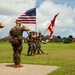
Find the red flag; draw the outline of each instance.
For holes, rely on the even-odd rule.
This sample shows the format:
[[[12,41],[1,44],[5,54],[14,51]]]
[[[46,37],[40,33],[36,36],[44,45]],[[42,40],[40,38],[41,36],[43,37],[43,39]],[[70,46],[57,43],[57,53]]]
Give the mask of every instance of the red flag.
[[[26,12],[19,16],[16,20],[21,20],[21,23],[26,24],[36,24],[36,8],[33,8],[26,11]]]
[[[52,21],[51,19],[51,22],[47,29],[50,31],[50,39],[52,39],[53,32],[53,28],[55,24],[56,17],[57,17],[59,13],[55,15],[53,19]]]

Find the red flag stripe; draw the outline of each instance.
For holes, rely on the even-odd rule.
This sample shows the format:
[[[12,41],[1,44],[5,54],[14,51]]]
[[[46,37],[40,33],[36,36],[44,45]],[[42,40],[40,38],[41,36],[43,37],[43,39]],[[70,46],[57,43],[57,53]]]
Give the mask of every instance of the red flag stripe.
[[[27,21],[37,21],[34,19],[30,20],[32,19],[18,19],[16,20]]]
[[[23,25],[24,23],[29,24],[36,24],[36,22],[32,21],[29,22],[29,21],[24,22],[26,21],[22,21]]]

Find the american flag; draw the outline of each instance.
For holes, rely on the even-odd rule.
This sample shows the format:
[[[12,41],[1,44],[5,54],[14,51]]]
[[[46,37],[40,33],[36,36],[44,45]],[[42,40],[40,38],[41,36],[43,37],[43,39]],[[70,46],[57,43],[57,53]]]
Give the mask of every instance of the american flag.
[[[31,8],[33,9],[30,9],[25,12],[19,16],[16,20],[21,20],[21,23],[24,24],[36,24],[36,8]]]

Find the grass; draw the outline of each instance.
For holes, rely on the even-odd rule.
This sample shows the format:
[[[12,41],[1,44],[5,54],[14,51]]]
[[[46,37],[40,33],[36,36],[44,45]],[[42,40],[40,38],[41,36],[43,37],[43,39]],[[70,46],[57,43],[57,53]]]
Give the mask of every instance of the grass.
[[[42,55],[29,56],[25,55],[27,54],[27,48],[28,48],[27,44],[23,43],[23,50],[21,56],[21,63],[26,64],[32,64],[47,65],[54,66],[58,66],[62,67],[54,71],[47,75],[75,75],[75,43],[64,44],[62,43],[58,44],[60,43],[52,43],[42,44],[42,50],[46,53]],[[0,42],[0,63],[10,63],[11,62],[12,63],[13,62],[12,58],[13,52],[11,44],[7,42]]]

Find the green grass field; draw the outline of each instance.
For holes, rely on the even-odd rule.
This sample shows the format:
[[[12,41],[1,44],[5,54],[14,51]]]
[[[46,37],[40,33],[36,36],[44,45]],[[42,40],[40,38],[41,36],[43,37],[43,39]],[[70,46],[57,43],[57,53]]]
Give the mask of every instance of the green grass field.
[[[23,50],[21,56],[21,63],[26,64],[35,64],[44,65],[55,66],[59,66],[60,68],[56,70],[49,74],[47,75],[75,75],[75,43],[64,44],[62,43],[58,44],[60,43],[52,43],[42,44],[42,49],[45,53],[46,54],[31,56],[27,56],[27,49],[28,47],[26,43],[23,43]],[[13,63],[13,59],[12,58],[13,52],[11,44],[7,42],[0,42],[0,63]]]

